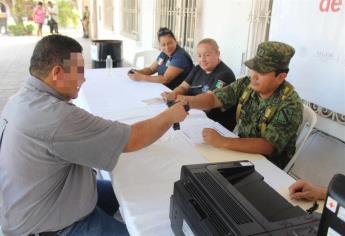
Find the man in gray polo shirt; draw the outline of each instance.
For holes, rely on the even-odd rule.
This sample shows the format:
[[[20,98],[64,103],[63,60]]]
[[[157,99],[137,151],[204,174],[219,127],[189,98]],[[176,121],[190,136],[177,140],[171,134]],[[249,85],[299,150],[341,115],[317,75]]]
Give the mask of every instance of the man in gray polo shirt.
[[[97,191],[102,192],[110,190],[99,189],[96,179],[96,175],[92,167],[111,171],[114,167],[121,152],[128,152],[140,149],[152,143],[165,133],[173,123],[181,122],[187,115],[182,104],[178,103],[153,118],[137,123],[131,126],[114,121],[105,120],[94,116],[70,103],[69,100],[77,97],[80,87],[84,81],[84,63],[82,55],[82,48],[78,42],[68,37],[59,35],[50,35],[40,40],[37,44],[31,57],[30,70],[31,77],[26,80],[22,87],[7,103],[0,118],[0,192],[3,203],[0,212],[0,223],[5,235],[28,235],[32,234],[51,235],[128,235],[125,225],[114,220],[111,216],[116,209],[104,209],[106,204],[98,204],[97,200],[106,196],[98,196]],[[117,208],[115,196],[114,199],[115,205],[110,208]]]

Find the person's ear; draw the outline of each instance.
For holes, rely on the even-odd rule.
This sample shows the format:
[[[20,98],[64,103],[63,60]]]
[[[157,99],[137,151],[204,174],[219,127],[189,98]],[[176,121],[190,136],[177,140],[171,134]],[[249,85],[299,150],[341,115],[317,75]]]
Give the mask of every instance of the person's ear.
[[[284,82],[287,76],[287,73],[285,72],[280,73],[277,77],[277,79],[279,83],[280,84]]]
[[[53,80],[56,80],[62,76],[64,72],[62,67],[59,65],[55,65],[51,70],[51,72]]]

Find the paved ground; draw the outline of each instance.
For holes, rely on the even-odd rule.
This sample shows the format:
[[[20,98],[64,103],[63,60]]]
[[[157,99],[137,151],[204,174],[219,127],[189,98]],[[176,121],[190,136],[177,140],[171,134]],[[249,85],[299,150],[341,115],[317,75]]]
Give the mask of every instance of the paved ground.
[[[19,88],[23,81],[28,77],[29,73],[29,63],[32,52],[35,45],[38,40],[37,36],[27,36],[13,37],[4,35],[0,35],[0,114],[2,110],[9,97],[15,93]],[[71,29],[60,30],[62,34],[67,35],[76,39],[82,45],[84,50],[85,66],[86,68],[90,68],[91,64],[90,55],[90,46],[91,42],[89,39],[85,39],[81,37],[82,33],[77,30]]]

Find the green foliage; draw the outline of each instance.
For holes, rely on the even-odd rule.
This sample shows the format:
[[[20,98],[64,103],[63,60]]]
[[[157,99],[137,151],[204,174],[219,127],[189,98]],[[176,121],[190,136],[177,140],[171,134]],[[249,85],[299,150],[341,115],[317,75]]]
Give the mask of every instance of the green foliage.
[[[19,27],[20,27],[19,25],[23,24],[23,19],[24,17],[28,18],[31,17],[32,13],[32,7],[35,5],[34,0],[16,0],[14,5],[12,9],[12,13],[15,21],[18,26]]]
[[[79,14],[77,10],[75,8],[72,2],[73,1],[63,0],[57,0],[57,3],[59,11],[59,16],[58,14],[59,20],[59,25],[63,27],[68,26],[70,26],[77,27],[77,26],[79,22]]]
[[[8,27],[8,31],[10,35],[18,36],[23,35],[32,35],[33,29],[34,31],[34,26],[31,24],[25,25],[21,24],[18,24],[14,25],[9,25]]]
[[[64,27],[68,26],[77,27],[79,23],[79,14],[75,6],[76,2],[69,0],[50,0],[57,5],[58,9],[59,26]],[[37,5],[38,0],[16,0],[11,12],[15,21],[17,26],[14,27],[16,32],[23,28],[23,19],[32,19],[33,9]],[[44,7],[47,7],[48,0],[40,0],[44,3]]]

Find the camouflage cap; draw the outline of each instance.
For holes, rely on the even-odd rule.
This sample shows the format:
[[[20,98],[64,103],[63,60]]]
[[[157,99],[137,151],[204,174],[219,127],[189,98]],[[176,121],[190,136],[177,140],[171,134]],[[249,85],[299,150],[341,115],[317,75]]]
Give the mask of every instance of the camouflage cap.
[[[282,69],[288,69],[290,60],[293,56],[295,52],[294,48],[284,43],[271,41],[267,41],[259,44],[258,47],[257,52],[255,57],[251,59],[244,62],[247,67],[258,72],[262,73],[266,73]]]

